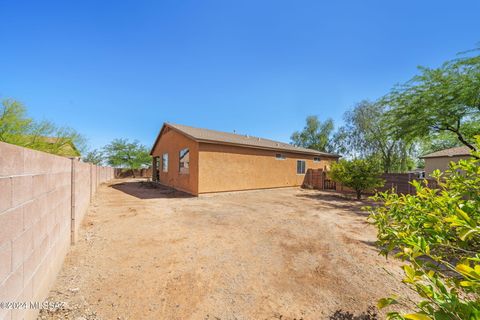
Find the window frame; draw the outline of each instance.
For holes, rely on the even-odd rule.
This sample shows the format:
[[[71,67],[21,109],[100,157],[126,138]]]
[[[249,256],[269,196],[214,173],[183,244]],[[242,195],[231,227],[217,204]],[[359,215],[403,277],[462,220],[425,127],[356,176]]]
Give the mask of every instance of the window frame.
[[[305,175],[306,173],[306,160],[303,160],[297,159],[296,167],[296,171],[297,175]],[[299,162],[300,164],[300,173],[299,170]]]
[[[321,159],[320,157],[314,157],[313,160],[313,162],[318,163],[322,160]]]
[[[188,147],[185,147],[180,150],[178,154],[179,154],[179,160],[178,165],[179,171],[178,169],[179,174],[189,174],[189,163],[190,151]],[[188,155],[188,161],[182,159]],[[184,166],[180,165],[183,163],[188,165],[187,166],[183,165]],[[183,155],[182,157],[182,152],[185,152]]]
[[[162,156],[161,165],[162,163],[162,172],[167,173],[168,173],[169,158],[169,154],[167,153],[163,153]]]
[[[285,154],[281,153],[276,153],[275,155],[275,159],[278,160],[286,160],[286,158]]]

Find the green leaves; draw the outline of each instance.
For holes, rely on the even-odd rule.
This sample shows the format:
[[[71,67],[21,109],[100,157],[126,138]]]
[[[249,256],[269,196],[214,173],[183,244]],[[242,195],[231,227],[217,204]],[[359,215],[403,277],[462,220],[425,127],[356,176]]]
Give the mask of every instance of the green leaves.
[[[142,167],[150,164],[151,160],[149,153],[149,151],[146,146],[140,144],[139,141],[135,141],[131,142],[126,139],[114,139],[111,143],[104,147],[104,152],[107,163],[112,166],[121,168],[134,169],[138,169]]]
[[[472,280],[467,282],[470,284],[473,282],[473,283],[478,282],[480,283],[480,265],[476,265],[472,268],[469,264],[463,264],[461,263],[456,265],[456,270],[466,278]]]
[[[379,177],[381,173],[377,162],[366,160],[356,159],[351,161],[345,160],[340,160],[339,162],[332,165],[330,173],[331,177],[334,181],[339,182],[345,186],[351,188],[356,191],[358,200],[360,198],[362,193],[368,190],[372,190],[377,187],[383,186],[384,181]]]
[[[420,182],[413,184],[417,191],[416,195],[399,195],[388,192],[378,194],[371,199],[383,204],[369,209],[370,213],[369,221],[378,228],[378,243],[382,249],[381,254],[387,256],[391,252],[408,263],[403,268],[405,275],[403,282],[415,290],[420,298],[415,313],[401,315],[397,312],[389,312],[388,319],[432,319],[436,320],[451,319],[480,319],[480,231],[479,227],[480,217],[480,160],[473,157],[452,164],[449,170],[443,174],[436,173],[439,189],[431,189]],[[387,298],[379,301],[379,306],[385,307],[392,304]],[[480,137],[477,137],[477,144],[480,145]]]
[[[412,157],[414,149],[412,144],[392,135],[392,127],[385,117],[386,105],[381,101],[372,102],[367,100],[363,100],[356,104],[352,110],[348,111],[344,114],[344,126],[340,127],[338,131],[334,136],[334,142],[342,155],[349,157],[356,157],[378,161],[384,173],[385,172],[403,172],[416,167]]]
[[[391,305],[396,304],[398,303],[397,298],[396,296],[394,296],[387,298],[383,298],[378,301],[377,304],[378,309],[382,309],[386,307]]]
[[[0,108],[0,141],[54,154],[71,157],[78,157],[86,148],[86,139],[72,128],[64,127],[57,127],[54,123],[47,121],[36,121],[26,116],[26,108],[19,102],[7,99],[2,101]]]
[[[9,143],[18,144],[14,142],[16,142],[20,137],[28,132],[33,120],[26,117],[26,110],[24,106],[17,101],[7,99],[2,101],[2,105],[0,108],[0,141],[9,142]]]
[[[417,313],[413,314],[408,314],[404,315],[405,320],[406,319],[413,320],[432,320],[432,318],[425,314],[421,313]]]
[[[324,122],[320,121],[317,116],[308,116],[306,119],[306,125],[303,130],[299,132],[297,131],[292,134],[291,138],[293,145],[312,149],[324,152],[329,152],[333,151],[332,142],[330,137],[334,129],[334,124],[332,119],[328,119]]]
[[[97,149],[95,149],[93,150],[88,152],[85,157],[82,158],[83,161],[97,165],[101,165],[102,164],[104,160],[104,156],[102,151]]]
[[[465,56],[461,58],[449,61],[438,68],[433,69],[427,68],[420,68],[420,73],[408,82],[395,88],[382,100],[391,107],[387,115],[397,137],[401,139],[408,139],[412,140],[427,137],[434,138],[440,133],[447,133],[447,140],[454,138],[461,144],[473,148],[474,135],[480,133],[480,99],[478,99],[480,84],[480,56]]]

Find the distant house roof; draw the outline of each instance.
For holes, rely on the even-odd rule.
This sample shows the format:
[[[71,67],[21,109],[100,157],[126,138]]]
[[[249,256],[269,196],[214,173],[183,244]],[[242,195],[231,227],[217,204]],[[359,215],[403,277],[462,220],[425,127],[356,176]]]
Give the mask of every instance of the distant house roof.
[[[76,147],[71,138],[63,137],[50,137],[46,136],[24,135],[12,135],[13,139],[9,140],[7,142],[32,149],[53,154],[66,157],[80,157],[81,155],[80,151]]]
[[[459,146],[461,147],[456,147],[442,150],[425,155],[420,158],[427,158],[446,157],[463,156],[467,156],[471,154],[471,149],[466,146]]]
[[[290,144],[263,138],[246,135],[217,131],[208,129],[197,128],[183,125],[169,123],[165,123],[162,128],[153,146],[150,154],[153,154],[153,149],[157,143],[164,129],[167,127],[171,128],[185,135],[198,142],[213,143],[218,144],[233,145],[254,148],[289,152],[296,153],[307,154],[339,158],[340,156],[335,154],[294,146]]]
[[[56,137],[39,137],[39,141],[40,140],[45,143],[50,145],[55,146],[55,154],[62,156],[69,157],[80,157],[81,155],[79,151],[71,139],[68,139]]]

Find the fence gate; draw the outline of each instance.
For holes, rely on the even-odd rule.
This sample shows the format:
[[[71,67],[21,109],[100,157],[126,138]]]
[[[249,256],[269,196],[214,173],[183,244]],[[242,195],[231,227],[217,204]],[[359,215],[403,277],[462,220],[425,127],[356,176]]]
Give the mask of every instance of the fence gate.
[[[327,190],[336,190],[336,183],[333,181],[329,179],[324,179],[324,189]]]
[[[326,190],[336,190],[336,186],[335,182],[330,179],[328,179],[327,172],[325,171],[322,172],[323,176],[323,189]]]

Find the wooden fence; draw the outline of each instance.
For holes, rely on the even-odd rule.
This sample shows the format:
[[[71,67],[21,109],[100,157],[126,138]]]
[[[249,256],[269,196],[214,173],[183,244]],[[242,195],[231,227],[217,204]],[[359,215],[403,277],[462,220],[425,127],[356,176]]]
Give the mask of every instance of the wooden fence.
[[[152,169],[150,168],[138,169],[134,169],[133,171],[128,169],[116,168],[115,171],[115,178],[134,178],[132,177],[139,178],[151,178],[152,174]]]
[[[305,176],[302,186],[308,188],[323,190],[336,190],[336,183],[330,179],[328,177],[327,173],[322,169],[308,169]]]
[[[419,181],[422,183],[427,183],[430,188],[437,188],[438,186],[436,181],[432,179],[426,179],[418,178],[415,174],[407,173],[388,173],[381,176],[381,177],[385,182],[384,186],[368,193],[372,194],[376,191],[382,192],[393,189],[396,193],[403,194],[415,194],[416,192],[415,188],[411,184],[412,181]],[[308,169],[304,178],[303,187],[321,190],[334,190],[342,192],[352,192],[351,189],[340,184],[336,183],[328,178],[328,173],[321,169]]]
[[[382,187],[376,190],[382,192],[393,189],[396,193],[401,194],[415,194],[416,192],[415,187],[410,183],[414,181],[418,181],[423,184],[425,183],[431,188],[439,188],[436,180],[432,179],[418,178],[415,174],[409,173],[387,173],[382,175],[382,179],[384,179],[386,184]]]

